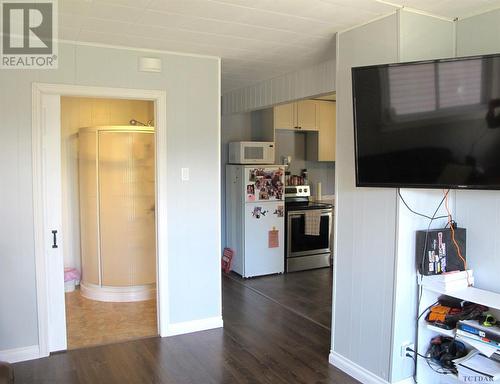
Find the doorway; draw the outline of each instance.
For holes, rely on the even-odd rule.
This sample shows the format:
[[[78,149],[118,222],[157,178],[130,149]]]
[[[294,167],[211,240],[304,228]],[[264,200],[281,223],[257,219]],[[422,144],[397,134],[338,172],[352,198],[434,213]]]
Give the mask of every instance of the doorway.
[[[336,94],[333,93],[269,107],[263,110],[223,116],[223,157],[227,164],[223,163],[221,168],[226,169],[226,205],[224,213],[226,217],[226,246],[234,251],[232,273],[224,275],[225,287],[234,287],[233,282],[300,316],[330,333],[332,316],[333,269],[334,259],[333,248],[334,240],[335,194]],[[273,216],[279,211],[269,207],[267,194],[261,200],[259,191],[262,185],[267,189],[265,179],[262,184],[257,177],[230,173],[233,168],[241,169],[250,168],[249,175],[258,174],[251,169],[263,167],[283,170],[284,197],[281,203],[285,208],[281,218]],[[266,165],[230,165],[229,142],[267,141],[272,141],[275,163]],[[277,254],[281,257],[282,274],[277,274],[269,268],[271,259]],[[248,265],[256,259],[268,270],[248,273]],[[271,242],[271,229],[278,229],[284,233],[283,241]],[[259,201],[259,215],[255,215],[249,205]],[[249,217],[249,222],[259,229],[250,228],[240,217],[244,215]],[[280,223],[269,227],[266,220],[270,216]],[[259,131],[251,129],[253,120],[260,121]],[[259,253],[254,251],[255,242],[261,246]]]
[[[50,352],[129,339],[154,334],[166,335],[167,323],[167,254],[166,241],[157,234],[166,230],[166,99],[165,92],[155,91],[48,84],[33,84],[33,139],[35,234],[40,356],[47,356]],[[124,210],[128,205],[146,211],[139,222],[151,224],[152,230],[144,232],[148,238],[140,247],[149,247],[152,258],[150,263],[133,262],[133,256],[141,252],[131,252],[132,262],[123,263],[85,250],[93,241],[99,243],[98,251],[107,248],[107,254],[123,256],[124,249],[118,249],[132,236],[137,236],[137,223],[127,228],[128,233],[120,234],[115,229],[123,226]],[[100,138],[94,144],[94,170],[108,176],[99,181],[94,177],[87,183],[101,186],[88,195],[78,187],[78,199],[74,195],[75,185],[65,180],[69,172],[74,179],[79,177],[75,168],[74,147],[76,138],[74,132],[81,125],[94,128],[88,135]],[[103,200],[116,200],[116,194],[124,185],[116,181],[123,180],[144,184],[137,175],[145,176],[144,168],[139,172],[116,170],[119,163],[142,167],[149,162],[152,182],[149,194],[150,201],[123,201],[107,207],[88,203],[99,200],[97,192],[104,192]],[[116,126],[124,121],[113,122],[109,117],[118,113],[122,106],[145,105],[144,112],[153,119],[147,119],[132,107],[129,116],[123,117],[129,124]],[[65,267],[73,269],[72,283],[66,284],[68,290],[79,280],[78,272],[82,272],[81,289],[65,295]],[[80,337],[77,342],[66,334],[76,329],[85,334],[84,323],[97,334],[91,337]],[[87,199],[87,206],[97,207],[93,213],[78,209],[79,220],[75,220],[75,200],[80,204],[82,195]],[[108,220],[107,225],[87,238],[81,227],[90,228]],[[85,317],[84,311],[92,315],[99,313],[107,315],[97,319],[98,326],[93,325],[91,317]],[[156,126],[153,130],[136,122],[152,120]],[[119,155],[120,147],[132,149],[132,156]],[[92,111],[92,104],[107,103],[109,107]],[[68,108],[79,112],[70,113],[71,119],[65,120],[63,110]],[[84,322],[75,321],[70,312],[79,313]],[[96,120],[88,122],[77,120],[86,115]],[[99,166],[99,155],[107,160]],[[68,156],[74,161],[63,166]],[[127,327],[128,320],[133,320],[134,326]],[[106,329],[118,330],[112,336]],[[135,126],[130,128],[130,120],[134,120]],[[106,319],[113,320],[105,327]],[[151,133],[148,140],[145,133]],[[102,335],[96,332],[100,327]],[[67,251],[72,253],[65,258]]]
[[[64,234],[63,253],[65,272],[65,303],[67,338],[67,348],[71,349],[104,344],[157,335],[156,296],[156,254],[155,201],[154,105],[152,101],[142,100],[72,97],[63,96],[60,100],[61,114],[62,230]]]

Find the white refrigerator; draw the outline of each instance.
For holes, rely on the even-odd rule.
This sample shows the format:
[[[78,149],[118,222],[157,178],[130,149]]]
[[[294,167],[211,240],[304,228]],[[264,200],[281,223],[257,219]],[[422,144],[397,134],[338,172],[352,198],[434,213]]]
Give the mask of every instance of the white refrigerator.
[[[234,251],[231,269],[245,278],[284,272],[284,170],[283,166],[267,165],[226,165],[226,245]]]

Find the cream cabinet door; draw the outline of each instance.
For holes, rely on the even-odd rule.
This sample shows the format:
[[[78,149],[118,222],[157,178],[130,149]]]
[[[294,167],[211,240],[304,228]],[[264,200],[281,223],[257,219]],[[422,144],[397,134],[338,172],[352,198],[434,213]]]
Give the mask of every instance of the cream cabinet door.
[[[318,150],[318,161],[335,161],[336,133],[336,102],[320,101],[317,103],[319,110],[319,119]]]
[[[318,131],[318,103],[313,100],[304,100],[304,101],[295,102],[297,111],[297,125],[300,130],[307,131]]]
[[[290,130],[296,128],[296,114],[295,103],[291,103],[287,104],[279,105],[273,108],[274,120],[274,129],[281,129]]]

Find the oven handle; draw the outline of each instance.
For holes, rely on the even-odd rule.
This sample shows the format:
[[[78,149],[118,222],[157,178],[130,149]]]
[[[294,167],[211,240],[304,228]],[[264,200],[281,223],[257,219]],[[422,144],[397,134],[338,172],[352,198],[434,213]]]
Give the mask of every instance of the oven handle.
[[[288,213],[288,217],[305,215],[305,214],[308,210],[297,211],[293,210],[295,211],[289,211]],[[321,213],[322,216],[331,215],[333,214],[333,211],[330,209],[323,209],[322,208]]]

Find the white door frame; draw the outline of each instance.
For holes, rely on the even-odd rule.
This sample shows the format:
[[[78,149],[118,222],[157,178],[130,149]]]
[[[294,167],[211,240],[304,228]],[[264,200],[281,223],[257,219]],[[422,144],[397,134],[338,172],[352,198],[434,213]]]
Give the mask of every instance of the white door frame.
[[[32,144],[34,229],[36,276],[38,322],[39,350],[40,357],[48,356],[52,351],[66,347],[65,314],[61,308],[65,309],[64,295],[57,295],[57,298],[51,297],[50,283],[53,278],[48,257],[51,253],[46,250],[51,249],[52,239],[49,235],[51,229],[57,229],[63,241],[62,228],[46,228],[48,215],[46,211],[50,196],[46,196],[46,187],[50,179],[49,164],[45,164],[46,131],[50,129],[60,129],[60,117],[58,120],[59,124],[47,124],[43,103],[46,96],[68,96],[146,100],[155,102],[156,182],[156,231],[158,327],[160,336],[165,337],[169,326],[168,303],[168,280],[167,211],[167,137],[166,114],[166,91],[85,86],[61,84],[33,83],[32,90]],[[60,279],[61,274],[54,279]],[[57,282],[62,286],[64,282]],[[56,304],[50,306],[51,301]],[[62,213],[62,201],[60,211]]]

